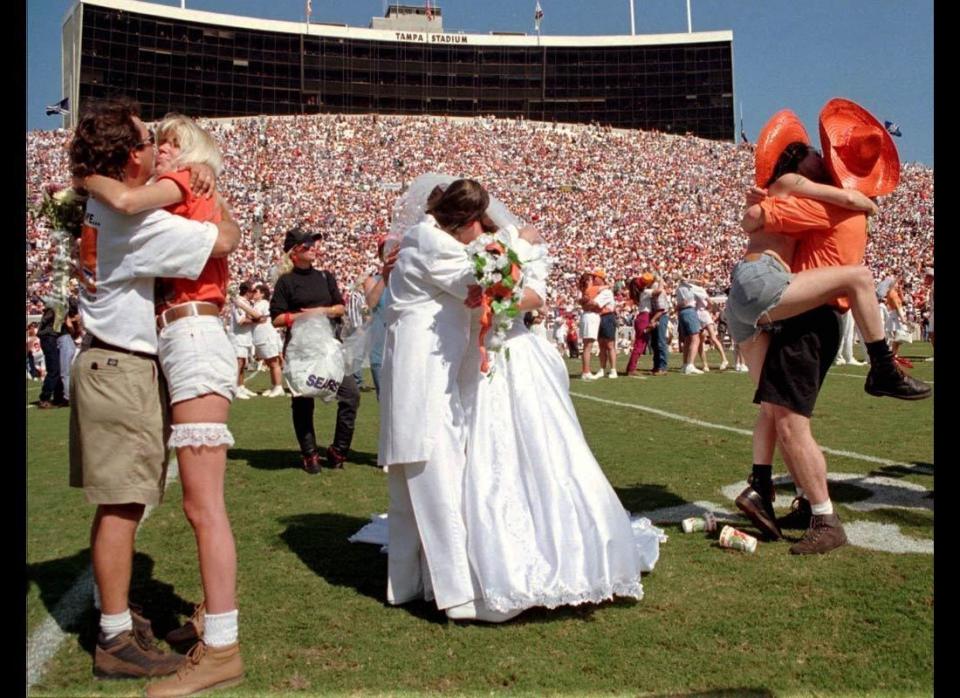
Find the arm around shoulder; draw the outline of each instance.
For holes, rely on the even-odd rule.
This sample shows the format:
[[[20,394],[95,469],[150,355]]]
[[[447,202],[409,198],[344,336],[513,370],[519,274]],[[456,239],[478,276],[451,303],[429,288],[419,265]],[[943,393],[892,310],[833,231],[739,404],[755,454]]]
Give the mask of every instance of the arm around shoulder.
[[[211,258],[218,258],[225,257],[232,253],[238,246],[240,241],[240,229],[225,201],[221,197],[219,201],[222,217],[220,223],[216,224],[218,233],[210,255]]]

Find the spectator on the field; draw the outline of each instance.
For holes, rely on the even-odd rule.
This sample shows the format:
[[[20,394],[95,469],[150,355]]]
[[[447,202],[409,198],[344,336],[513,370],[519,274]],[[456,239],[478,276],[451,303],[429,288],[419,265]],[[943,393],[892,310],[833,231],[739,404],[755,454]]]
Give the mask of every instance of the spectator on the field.
[[[261,317],[254,307],[254,295],[257,287],[253,281],[244,281],[239,285],[238,294],[234,297],[230,313],[230,336],[234,346],[238,365],[237,392],[236,399],[250,399],[258,394],[245,387],[245,373],[246,365],[254,350],[254,341],[253,337],[254,329]]]
[[[266,365],[270,373],[272,388],[264,393],[265,397],[278,397],[283,395],[281,356],[282,344],[279,333],[270,320],[270,314],[269,310],[271,293],[270,287],[266,284],[261,283],[254,286],[251,298],[256,315],[255,323],[252,327],[252,336],[255,358],[262,360]],[[241,365],[240,372],[242,381],[243,369]]]

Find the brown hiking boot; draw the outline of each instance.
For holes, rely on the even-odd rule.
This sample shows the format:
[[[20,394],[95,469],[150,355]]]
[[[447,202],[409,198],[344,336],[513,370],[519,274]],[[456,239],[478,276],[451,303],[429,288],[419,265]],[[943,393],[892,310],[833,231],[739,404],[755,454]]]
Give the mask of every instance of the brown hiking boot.
[[[810,522],[812,515],[811,506],[807,499],[798,496],[792,501],[790,512],[784,516],[777,519],[777,523],[780,529],[806,530],[810,526]]]
[[[126,631],[107,641],[101,632],[99,636],[95,652],[93,674],[99,678],[139,678],[165,676],[178,670],[184,664],[185,656],[173,653],[165,653],[150,645],[145,645],[134,631]]]
[[[203,602],[196,606],[193,614],[183,625],[169,632],[165,637],[166,641],[172,646],[177,646],[188,645],[192,647],[195,643],[203,637],[205,609],[205,603]]]
[[[191,650],[183,667],[177,671],[176,675],[156,682],[147,686],[146,693],[147,698],[171,698],[192,695],[206,690],[230,687],[238,684],[243,680],[244,670],[238,642],[224,647],[209,647],[201,640]]]
[[[819,554],[826,553],[847,543],[847,538],[839,518],[835,513],[826,515],[812,515],[809,527],[801,540],[790,548],[790,552],[797,555],[808,554]]]
[[[741,492],[735,501],[736,505],[765,536],[773,540],[782,539],[782,534],[776,520],[772,504],[772,486],[769,494],[765,496],[751,485]]]

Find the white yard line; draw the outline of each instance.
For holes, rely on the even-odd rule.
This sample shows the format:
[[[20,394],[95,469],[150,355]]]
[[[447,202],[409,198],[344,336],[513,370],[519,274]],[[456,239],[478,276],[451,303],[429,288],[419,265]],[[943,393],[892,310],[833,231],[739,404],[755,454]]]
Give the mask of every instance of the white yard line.
[[[752,436],[752,431],[696,419],[655,408],[636,404],[604,399],[589,395],[571,392],[571,396],[615,406],[647,412],[665,418],[707,428],[731,432],[746,436]],[[845,450],[834,449],[821,445],[821,450],[828,454],[889,466],[897,466],[918,469],[914,465]]]
[[[57,603],[50,614],[31,635],[28,641],[27,656],[28,680],[27,691],[42,680],[49,661],[57,652],[67,635],[62,628],[72,626],[91,603],[94,583],[92,566],[88,566],[72,586]],[[178,478],[177,460],[173,458],[168,467],[167,484]],[[143,524],[151,514],[154,507],[147,506],[137,530],[138,534]]]
[[[855,374],[841,373],[832,371],[827,375],[832,376],[840,376],[847,377],[865,379],[867,374]],[[924,382],[930,385],[934,385],[934,381],[930,380],[924,380]]]

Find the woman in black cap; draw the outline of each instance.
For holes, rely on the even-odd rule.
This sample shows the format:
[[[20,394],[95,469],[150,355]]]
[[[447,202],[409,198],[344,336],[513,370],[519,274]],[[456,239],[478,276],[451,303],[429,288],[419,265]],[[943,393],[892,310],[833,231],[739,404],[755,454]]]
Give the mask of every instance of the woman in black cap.
[[[286,328],[288,339],[295,319],[307,315],[324,315],[336,324],[345,312],[344,301],[333,273],[327,270],[317,270],[313,266],[317,256],[315,243],[322,235],[296,227],[286,233],[283,248],[294,268],[278,278],[270,304],[270,313],[274,326]],[[335,432],[332,444],[326,450],[327,467],[342,468],[352,441],[360,397],[354,377],[348,374],[343,377],[337,394],[338,408]],[[320,459],[313,424],[314,399],[309,397],[292,397],[293,424],[303,459],[303,469],[312,475],[321,472]]]

